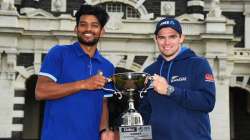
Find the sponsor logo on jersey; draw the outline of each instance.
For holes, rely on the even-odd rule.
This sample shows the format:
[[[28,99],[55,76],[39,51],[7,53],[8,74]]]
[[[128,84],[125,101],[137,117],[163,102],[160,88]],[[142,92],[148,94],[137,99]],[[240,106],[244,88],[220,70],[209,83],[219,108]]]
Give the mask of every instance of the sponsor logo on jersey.
[[[171,83],[176,82],[187,81],[187,77],[173,76],[172,75],[171,82]]]
[[[208,73],[206,73],[205,76],[205,81],[210,82],[214,82],[214,78],[212,74]]]

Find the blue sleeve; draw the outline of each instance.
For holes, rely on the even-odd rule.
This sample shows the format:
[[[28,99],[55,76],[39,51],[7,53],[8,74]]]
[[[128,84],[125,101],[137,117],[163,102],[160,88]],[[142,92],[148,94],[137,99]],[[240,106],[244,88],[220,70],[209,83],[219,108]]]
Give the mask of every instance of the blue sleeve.
[[[106,72],[108,73],[104,73],[104,76],[107,78],[111,78],[113,75],[115,71],[115,69],[113,65],[111,63],[110,69]],[[102,90],[105,91],[103,93],[105,98],[106,97],[112,97],[114,92],[106,90]],[[110,82],[106,84],[104,88],[107,89],[112,89],[113,91],[114,87],[114,86],[112,82]]]
[[[197,68],[198,69],[194,69],[194,78],[192,82],[192,89],[183,89],[175,87],[175,91],[169,96],[171,98],[180,104],[185,108],[197,111],[207,112],[211,112],[213,110],[215,103],[215,84],[214,79],[211,68],[210,67],[207,61],[208,60],[202,59],[202,61]]]
[[[56,82],[58,81],[61,71],[62,58],[61,55],[61,50],[60,46],[56,46],[52,48],[51,48],[48,53],[45,57],[45,58],[42,64],[39,74],[40,75],[46,76],[50,78]]]

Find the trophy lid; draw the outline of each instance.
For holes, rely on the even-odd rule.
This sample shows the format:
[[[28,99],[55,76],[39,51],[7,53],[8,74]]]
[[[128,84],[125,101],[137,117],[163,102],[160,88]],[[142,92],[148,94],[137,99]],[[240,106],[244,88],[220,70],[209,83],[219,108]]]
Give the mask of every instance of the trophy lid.
[[[135,92],[143,90],[145,87],[145,81],[149,74],[141,72],[125,72],[123,73],[119,73],[115,74],[112,76],[112,80],[114,84],[115,89],[122,92],[135,91]]]

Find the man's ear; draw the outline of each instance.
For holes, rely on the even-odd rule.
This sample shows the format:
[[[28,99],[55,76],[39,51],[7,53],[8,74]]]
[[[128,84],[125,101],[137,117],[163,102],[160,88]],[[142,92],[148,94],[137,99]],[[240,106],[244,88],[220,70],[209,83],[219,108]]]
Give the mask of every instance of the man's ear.
[[[103,27],[101,31],[100,37],[101,35],[102,37],[105,33],[105,28]]]
[[[153,39],[154,39],[155,46],[158,46],[157,39],[157,35],[154,35]]]
[[[180,43],[183,43],[185,39],[185,37],[186,36],[182,35],[181,34]]]
[[[77,24],[74,29],[74,33],[77,33]]]
[[[157,43],[157,35],[153,35],[155,36],[153,38],[155,43]]]

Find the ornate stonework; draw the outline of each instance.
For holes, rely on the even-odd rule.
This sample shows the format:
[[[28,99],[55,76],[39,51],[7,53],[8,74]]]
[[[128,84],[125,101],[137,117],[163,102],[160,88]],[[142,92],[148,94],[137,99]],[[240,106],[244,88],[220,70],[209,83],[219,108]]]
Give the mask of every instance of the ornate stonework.
[[[119,30],[121,28],[122,24],[122,18],[124,13],[120,12],[109,12],[110,18],[106,26],[107,29],[112,30]]]
[[[209,12],[207,16],[210,17],[221,17],[221,13],[222,11],[220,5],[220,0],[212,0],[211,2],[211,6]]]
[[[66,0],[51,0],[51,11],[56,12],[66,12]]]
[[[0,10],[9,11],[15,11],[16,9],[16,7],[14,5],[14,0],[0,0],[0,6],[1,4]]]
[[[174,16],[175,14],[175,2],[163,1],[161,3],[161,15],[164,16]]]

